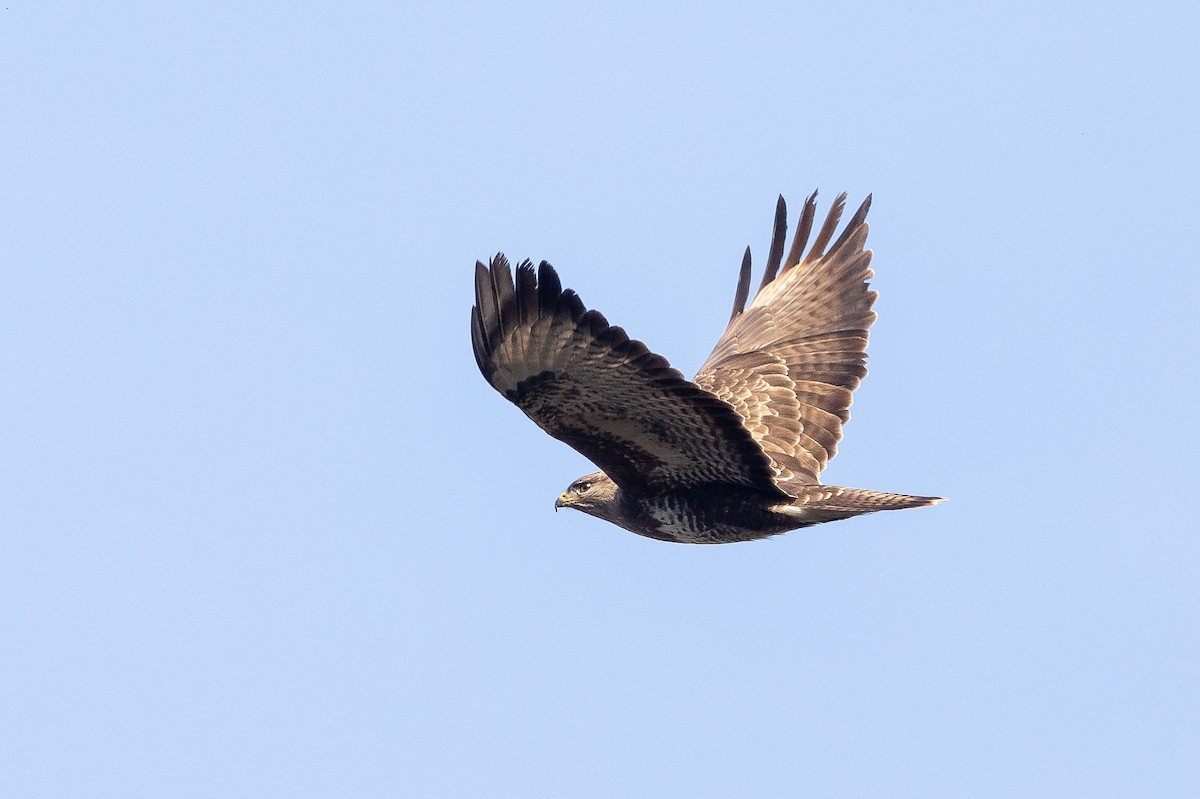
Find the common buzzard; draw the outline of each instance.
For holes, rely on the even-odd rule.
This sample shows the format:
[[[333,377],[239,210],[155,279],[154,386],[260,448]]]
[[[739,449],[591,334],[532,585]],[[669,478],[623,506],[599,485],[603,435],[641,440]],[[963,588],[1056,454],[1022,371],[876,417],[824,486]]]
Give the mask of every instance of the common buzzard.
[[[502,253],[475,268],[476,301],[471,313],[472,344],[478,365],[487,381],[549,434],[564,441],[604,470],[575,479],[554,505],[577,509],[649,538],[682,543],[722,543],[757,539],[802,527],[876,511],[923,507],[941,499],[822,485],[817,477],[836,451],[854,391],[865,374],[866,347],[876,292],[869,290],[871,251],[865,249],[869,195],[834,242],[846,195],[839,195],[805,256],[816,212],[816,191],[805,202],[796,234],[785,257],[787,214],[783,196],[778,199],[770,251],[759,289],[749,306],[751,250],[745,252],[728,327],[695,378],[689,382],[663,358],[586,306],[572,290],[564,290],[554,269],[544,261],[536,269],[526,260],[513,271]]]

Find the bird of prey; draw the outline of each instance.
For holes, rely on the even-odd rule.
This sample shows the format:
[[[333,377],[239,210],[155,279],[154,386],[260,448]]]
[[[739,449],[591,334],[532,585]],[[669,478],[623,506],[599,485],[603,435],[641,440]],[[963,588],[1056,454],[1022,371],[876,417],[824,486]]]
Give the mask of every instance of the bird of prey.
[[[503,253],[476,267],[471,333],[476,362],[487,381],[549,434],[570,445],[602,469],[573,481],[554,506],[577,509],[643,536],[679,543],[723,543],[758,539],[807,526],[872,512],[934,505],[942,499],[823,485],[818,475],[835,454],[855,388],[865,375],[866,348],[876,292],[869,290],[871,251],[865,249],[869,195],[834,241],[847,195],[838,196],[805,255],[816,212],[816,191],[805,202],[794,238],[785,256],[787,213],[783,196],[778,200],[769,255],[759,288],[748,306],[751,271],[750,248],[745,250],[729,325],[692,381],[595,310],[589,310],[548,263],[522,262],[513,273]]]

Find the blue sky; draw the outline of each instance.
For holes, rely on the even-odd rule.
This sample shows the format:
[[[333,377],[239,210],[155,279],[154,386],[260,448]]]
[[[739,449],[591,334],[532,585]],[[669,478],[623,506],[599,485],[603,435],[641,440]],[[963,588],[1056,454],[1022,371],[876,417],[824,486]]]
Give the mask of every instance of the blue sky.
[[[1198,11],[1185,3],[982,4],[922,3],[548,5],[8,3],[0,12],[0,361],[5,383],[0,462],[0,793],[7,796],[914,796],[1182,796],[1200,793],[1200,545],[1194,520],[1196,288]],[[577,513],[552,513],[553,498],[590,464],[541,432],[481,380],[468,346],[473,262],[496,252],[554,262],[567,286],[690,375],[723,330],[744,245],[763,263],[777,193],[798,204],[811,189],[875,198],[870,220],[879,298],[869,369],[828,482],[952,498],[935,509],[869,516],[749,544],[694,548],[646,540]]]

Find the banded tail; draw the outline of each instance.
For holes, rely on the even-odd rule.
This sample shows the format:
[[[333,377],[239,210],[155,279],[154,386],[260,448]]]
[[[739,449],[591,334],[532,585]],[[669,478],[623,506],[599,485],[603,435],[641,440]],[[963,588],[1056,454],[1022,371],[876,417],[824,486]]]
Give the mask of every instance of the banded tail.
[[[812,486],[803,490],[792,504],[775,506],[774,511],[812,523],[821,523],[879,511],[908,509],[931,506],[946,500],[942,497],[926,497],[834,486]]]

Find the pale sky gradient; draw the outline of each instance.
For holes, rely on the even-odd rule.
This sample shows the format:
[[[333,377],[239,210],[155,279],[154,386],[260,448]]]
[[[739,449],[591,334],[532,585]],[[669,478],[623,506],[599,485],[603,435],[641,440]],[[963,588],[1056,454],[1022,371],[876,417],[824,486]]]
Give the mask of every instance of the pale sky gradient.
[[[8,2],[0,11],[0,506],[0,795],[10,797],[1107,797],[1200,795],[1200,538],[1196,516],[1196,339],[1200,11],[1190,3],[653,3],[565,4]],[[869,516],[750,544],[691,548],[641,538],[551,503],[590,464],[540,431],[484,383],[469,352],[472,263],[495,252],[550,261],[584,300],[691,375],[723,330],[745,244],[764,262],[776,194],[798,205],[810,190],[876,197],[870,218],[879,298],[869,368],[829,482],[952,498],[939,508]]]

